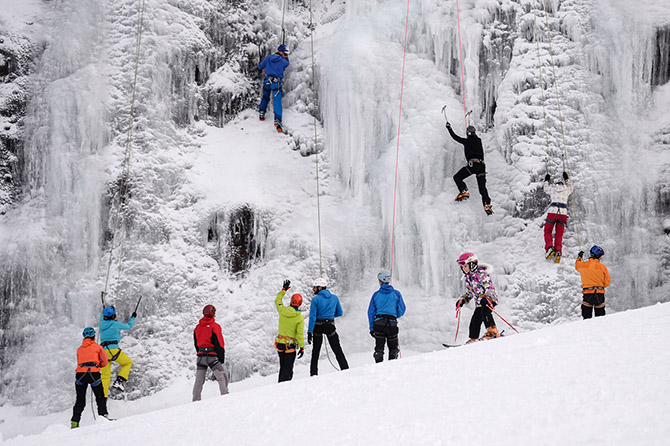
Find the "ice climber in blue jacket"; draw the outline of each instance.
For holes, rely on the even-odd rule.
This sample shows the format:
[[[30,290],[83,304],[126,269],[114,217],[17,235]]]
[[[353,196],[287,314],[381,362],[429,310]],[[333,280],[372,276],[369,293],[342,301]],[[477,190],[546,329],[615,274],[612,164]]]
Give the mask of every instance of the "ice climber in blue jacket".
[[[125,383],[128,379],[132,364],[132,360],[120,348],[119,343],[122,337],[121,330],[130,330],[133,326],[138,313],[134,311],[126,324],[116,320],[117,314],[116,310],[114,306],[109,306],[104,308],[101,319],[99,323],[100,329],[100,344],[106,351],[109,361],[107,365],[101,369],[101,377],[105,398],[108,397],[110,381],[111,381],[111,362],[117,362],[121,367],[113,386],[116,390],[125,391]]]
[[[321,346],[323,342],[323,335],[326,335],[340,367],[340,370],[345,370],[349,368],[348,364],[341,347],[334,323],[334,319],[343,315],[343,311],[337,296],[331,293],[327,288],[327,280],[324,278],[319,278],[314,281],[313,291],[315,296],[311,301],[309,317],[308,336],[308,344],[314,342],[312,353],[310,371],[310,376],[318,375],[318,363]]]
[[[286,45],[281,44],[278,48],[276,53],[269,55],[257,65],[259,70],[265,69],[265,77],[263,83],[263,87],[262,98],[259,107],[259,120],[265,121],[265,114],[271,94],[273,99],[274,115],[275,119],[274,122],[277,132],[283,132],[282,119],[282,104],[284,71],[289,65],[288,50]]]
[[[399,354],[398,327],[398,318],[404,315],[406,307],[400,292],[396,290],[389,284],[391,279],[390,273],[384,271],[379,273],[377,277],[380,285],[380,289],[374,293],[371,299],[368,310],[369,327],[371,336],[375,339],[375,349],[373,355],[376,363],[382,362],[384,354],[384,346],[387,342],[389,351],[389,360],[397,359]]]

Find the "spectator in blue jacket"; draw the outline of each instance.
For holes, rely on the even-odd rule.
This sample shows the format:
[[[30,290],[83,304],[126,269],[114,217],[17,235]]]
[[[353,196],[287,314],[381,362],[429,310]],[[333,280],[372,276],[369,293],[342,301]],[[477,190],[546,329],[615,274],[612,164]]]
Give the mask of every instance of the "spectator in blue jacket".
[[[327,290],[327,280],[324,278],[319,278],[314,282],[313,291],[315,295],[311,302],[309,318],[308,335],[308,344],[314,342],[312,353],[310,371],[310,376],[318,375],[318,363],[321,346],[323,342],[323,335],[326,335],[340,367],[340,370],[345,370],[349,368],[348,364],[341,347],[334,323],[334,318],[342,316],[343,312],[338,297]]]
[[[389,355],[389,360],[397,359],[399,354],[398,327],[398,318],[404,315],[406,308],[401,293],[393,288],[390,284],[391,277],[390,273],[384,271],[379,273],[377,277],[380,285],[380,289],[374,293],[371,299],[368,310],[369,327],[371,336],[375,339],[375,349],[373,354],[376,364],[383,361],[385,343],[388,343]]]
[[[109,360],[107,365],[101,369],[101,377],[105,398],[108,398],[109,387],[111,379],[111,362],[117,362],[121,367],[113,386],[117,390],[122,391],[126,390],[124,384],[128,379],[132,364],[132,360],[120,348],[119,343],[121,339],[121,330],[130,330],[133,326],[137,314],[133,312],[127,324],[116,320],[117,313],[113,306],[109,306],[103,309],[102,319],[99,324],[100,328],[100,344],[105,350]]]
[[[263,89],[262,98],[259,107],[259,120],[265,121],[265,113],[272,93],[275,122],[275,126],[278,132],[283,132],[282,121],[282,106],[284,70],[289,66],[288,50],[285,44],[281,44],[278,48],[277,52],[268,56],[258,64],[258,69],[261,70],[265,69],[266,74],[263,83]]]

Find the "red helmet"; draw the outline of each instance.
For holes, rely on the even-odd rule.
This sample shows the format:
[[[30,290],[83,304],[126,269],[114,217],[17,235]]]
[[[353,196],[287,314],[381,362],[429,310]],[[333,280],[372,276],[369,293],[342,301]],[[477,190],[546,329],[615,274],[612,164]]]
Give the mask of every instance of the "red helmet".
[[[203,315],[206,317],[215,317],[216,309],[213,305],[209,304],[203,308]]]
[[[291,296],[290,305],[291,306],[298,307],[302,305],[303,299],[302,295],[296,293]]]
[[[474,254],[470,252],[466,252],[466,253],[461,254],[457,261],[458,265],[463,266],[473,262],[478,262],[478,258]]]

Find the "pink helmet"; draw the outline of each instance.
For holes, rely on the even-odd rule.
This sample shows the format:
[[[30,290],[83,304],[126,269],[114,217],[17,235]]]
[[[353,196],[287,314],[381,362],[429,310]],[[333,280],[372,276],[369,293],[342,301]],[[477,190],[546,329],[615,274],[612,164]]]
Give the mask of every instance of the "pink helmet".
[[[478,258],[476,257],[474,253],[468,252],[461,254],[457,261],[458,265],[463,266],[473,262],[478,262]]]

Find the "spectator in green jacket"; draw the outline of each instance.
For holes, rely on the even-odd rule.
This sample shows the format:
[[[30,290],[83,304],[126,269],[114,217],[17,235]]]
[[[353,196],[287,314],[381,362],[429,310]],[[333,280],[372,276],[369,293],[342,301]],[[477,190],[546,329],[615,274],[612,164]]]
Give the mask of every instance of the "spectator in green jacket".
[[[290,305],[287,307],[283,305],[283,297],[290,287],[290,281],[285,279],[282,290],[278,294],[275,300],[275,305],[279,314],[278,335],[275,340],[275,347],[278,351],[280,366],[278,382],[289,381],[293,378],[293,369],[296,356],[296,351],[298,348],[297,357],[299,359],[304,355],[304,319],[299,309],[302,304],[303,299],[301,295],[296,293],[291,296]]]

